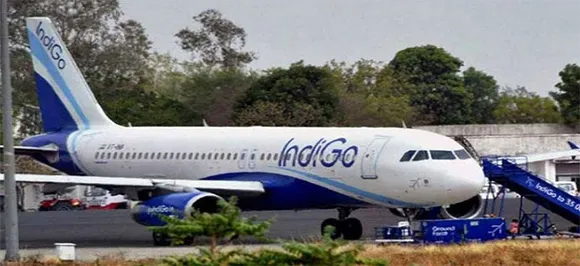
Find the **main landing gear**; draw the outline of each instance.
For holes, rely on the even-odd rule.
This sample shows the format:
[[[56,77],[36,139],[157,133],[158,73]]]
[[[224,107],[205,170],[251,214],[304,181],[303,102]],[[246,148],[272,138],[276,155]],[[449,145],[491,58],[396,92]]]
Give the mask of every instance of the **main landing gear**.
[[[363,229],[360,220],[353,218],[347,218],[354,209],[352,208],[343,208],[338,208],[339,215],[339,219],[331,218],[327,219],[322,222],[321,227],[321,232],[324,236],[326,226],[332,226],[335,228],[334,233],[330,235],[332,239],[336,239],[342,236],[346,240],[357,240],[362,237]]]

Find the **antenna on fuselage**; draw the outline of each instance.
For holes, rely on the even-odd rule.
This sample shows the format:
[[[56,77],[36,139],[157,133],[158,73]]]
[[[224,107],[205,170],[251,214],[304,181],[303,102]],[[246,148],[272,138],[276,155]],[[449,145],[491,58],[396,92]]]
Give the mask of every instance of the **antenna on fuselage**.
[[[204,118],[203,120],[202,118],[203,126],[205,127],[209,127],[209,126]]]
[[[402,122],[401,120],[402,126],[403,128],[407,128],[406,124],[405,123],[403,119]]]

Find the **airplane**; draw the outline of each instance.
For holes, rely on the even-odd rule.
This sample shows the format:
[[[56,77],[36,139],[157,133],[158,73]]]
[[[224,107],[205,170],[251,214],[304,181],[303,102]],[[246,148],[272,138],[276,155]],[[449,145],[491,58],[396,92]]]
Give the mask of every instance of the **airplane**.
[[[67,175],[15,174],[17,182],[52,184],[58,186],[85,185],[101,187],[140,202],[131,209],[132,218],[136,223],[147,226],[163,225],[157,214],[176,214],[183,218],[190,216],[193,210],[212,212],[217,210],[217,200],[237,195],[240,208],[244,211],[277,210],[338,209],[338,218],[325,219],[320,226],[332,225],[337,229],[334,236],[350,240],[360,239],[363,232],[362,222],[349,215],[356,209],[374,207],[390,208],[411,217],[409,210],[439,208],[441,218],[465,218],[478,216],[484,204],[479,192],[485,181],[483,170],[461,145],[449,137],[423,130],[404,128],[276,127],[217,127],[213,126],[191,127],[127,127],[116,124],[105,114],[50,19],[46,17],[28,17],[26,22],[43,129],[42,134],[27,137],[15,149],[15,155],[26,155]],[[167,235],[153,233],[153,245],[167,245],[171,242]]]

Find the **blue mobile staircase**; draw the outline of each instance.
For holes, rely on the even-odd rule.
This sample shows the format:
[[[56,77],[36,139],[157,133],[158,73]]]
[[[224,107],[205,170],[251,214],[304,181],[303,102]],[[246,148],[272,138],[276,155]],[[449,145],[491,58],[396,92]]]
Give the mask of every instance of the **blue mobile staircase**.
[[[482,164],[484,172],[491,184],[492,181],[521,195],[520,206],[520,227],[525,230],[520,234],[547,234],[552,225],[546,213],[538,213],[539,206],[536,206],[535,211],[531,213],[525,213],[523,210],[523,197],[562,217],[576,225],[580,225],[580,198],[569,194],[523,168],[528,167],[524,157],[524,163],[518,162],[517,158],[506,159],[497,157],[499,158],[482,158]]]

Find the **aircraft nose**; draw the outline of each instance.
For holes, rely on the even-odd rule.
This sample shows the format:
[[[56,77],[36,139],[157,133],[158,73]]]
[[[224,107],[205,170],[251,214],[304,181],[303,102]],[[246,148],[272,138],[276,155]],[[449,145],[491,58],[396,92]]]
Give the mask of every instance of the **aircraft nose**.
[[[476,162],[465,162],[465,164],[455,168],[449,172],[450,178],[454,182],[448,182],[447,189],[448,200],[450,204],[464,201],[478,195],[485,182],[485,176],[481,167]]]

